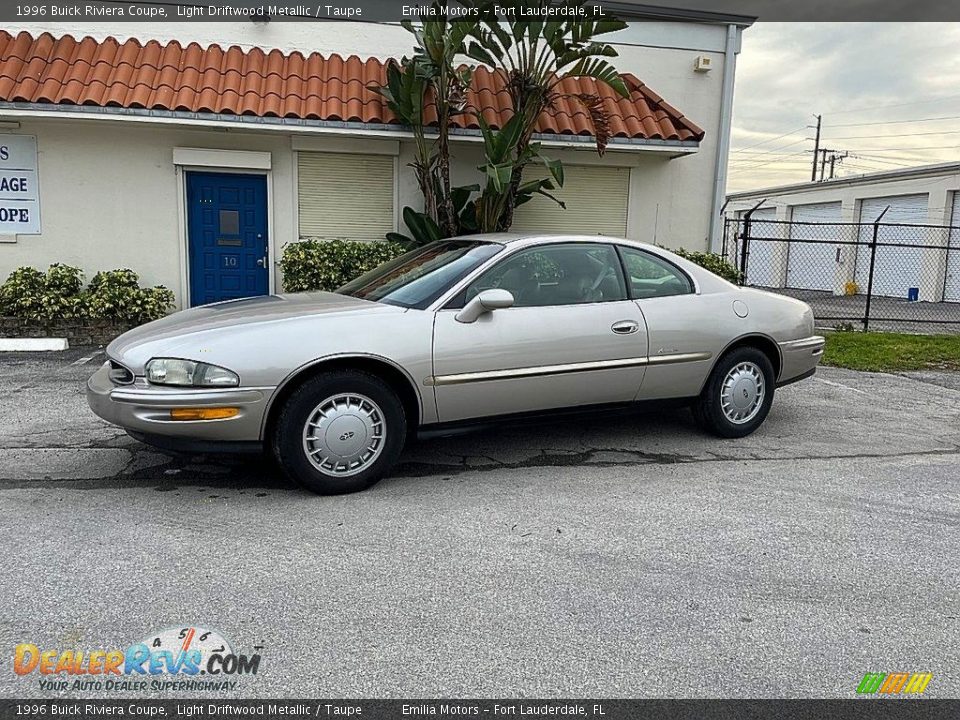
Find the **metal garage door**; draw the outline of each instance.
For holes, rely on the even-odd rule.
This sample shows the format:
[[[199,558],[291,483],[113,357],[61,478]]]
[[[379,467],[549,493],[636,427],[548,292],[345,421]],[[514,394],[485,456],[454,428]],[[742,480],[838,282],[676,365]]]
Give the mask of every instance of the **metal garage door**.
[[[830,242],[791,242],[789,246],[787,277],[787,287],[801,289],[832,291],[834,287],[836,268],[836,246]],[[790,236],[791,241],[813,240],[820,241],[839,241],[842,227],[834,224],[841,222],[841,202],[833,202],[797,206],[793,208],[792,219],[793,223],[816,223],[812,225],[798,224],[791,225]]]
[[[564,210],[548,198],[537,196],[516,209],[511,231],[540,231],[624,237],[626,232],[630,169],[625,167],[593,166],[573,166],[564,164],[564,187],[550,193],[567,204]],[[546,178],[548,174],[545,168],[531,166],[524,172],[524,181]]]
[[[778,240],[782,238],[782,226],[771,222],[776,219],[777,208],[763,208],[753,212],[750,233],[751,240],[749,248],[749,256],[747,264],[747,284],[756,286],[767,287],[775,287],[774,266],[774,250],[775,244],[767,239]]]
[[[949,236],[949,248],[947,262],[947,271],[944,296],[945,301],[960,302],[960,191],[954,193],[951,225],[953,226]]]
[[[879,230],[873,282],[873,293],[877,295],[906,298],[910,287],[920,288],[922,272],[922,248],[893,246],[889,245],[895,243],[925,243],[927,235],[923,228],[910,228],[909,224],[928,224],[928,194],[919,194],[866,199],[862,202],[860,217],[861,224],[856,266],[856,280],[861,292],[866,292],[869,278],[870,258],[870,243],[873,230],[872,223],[889,204],[890,209],[884,216]],[[891,226],[900,223],[909,225]]]

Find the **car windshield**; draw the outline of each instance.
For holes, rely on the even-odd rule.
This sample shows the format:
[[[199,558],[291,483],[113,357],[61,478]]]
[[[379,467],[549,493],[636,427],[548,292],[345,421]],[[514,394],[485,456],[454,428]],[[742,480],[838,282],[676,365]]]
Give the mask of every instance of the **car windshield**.
[[[501,244],[465,239],[450,239],[438,241],[411,251],[381,265],[336,290],[339,294],[411,308],[424,309],[448,288],[482,263],[503,249]]]

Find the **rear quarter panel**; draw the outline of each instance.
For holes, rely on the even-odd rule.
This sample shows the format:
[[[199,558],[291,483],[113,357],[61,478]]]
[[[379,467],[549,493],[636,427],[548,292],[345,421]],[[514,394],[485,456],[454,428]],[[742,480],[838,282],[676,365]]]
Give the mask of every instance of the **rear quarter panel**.
[[[729,290],[701,294],[647,299],[637,301],[645,317],[648,329],[650,361],[638,399],[658,399],[695,396],[699,394],[709,374],[719,358],[728,347],[747,336],[762,336],[776,343],[807,337],[812,332],[812,320],[804,316],[809,310],[802,302],[729,286]],[[707,357],[695,361],[659,363],[658,357],[702,353]],[[747,314],[742,318],[733,310],[736,300],[746,306]]]

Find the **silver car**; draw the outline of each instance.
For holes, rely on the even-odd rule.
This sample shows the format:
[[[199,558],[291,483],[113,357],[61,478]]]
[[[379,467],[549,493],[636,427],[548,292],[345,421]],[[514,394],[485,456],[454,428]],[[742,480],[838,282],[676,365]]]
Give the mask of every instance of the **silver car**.
[[[107,346],[107,361],[88,382],[88,402],[95,413],[140,440],[163,448],[207,452],[269,449],[287,475],[320,494],[364,490],[388,473],[414,433],[570,408],[596,409],[665,400],[689,403],[701,428],[732,439],[752,433],[767,417],[776,388],[814,374],[825,340],[815,334],[812,310],[801,301],[736,286],[667,250],[628,240],[600,237],[499,234],[454,238],[416,249],[384,264],[336,291],[268,296],[195,307],[129,331]]]

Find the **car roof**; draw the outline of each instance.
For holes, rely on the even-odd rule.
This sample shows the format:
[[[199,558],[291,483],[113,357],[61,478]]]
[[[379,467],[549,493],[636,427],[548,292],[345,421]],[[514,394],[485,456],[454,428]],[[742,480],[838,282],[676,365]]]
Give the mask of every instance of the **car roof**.
[[[540,242],[561,240],[568,241],[609,242],[639,245],[648,245],[643,242],[615,236],[598,235],[587,235],[572,233],[558,233],[532,232],[505,232],[464,235],[457,239],[463,239],[504,244],[536,244]]]

